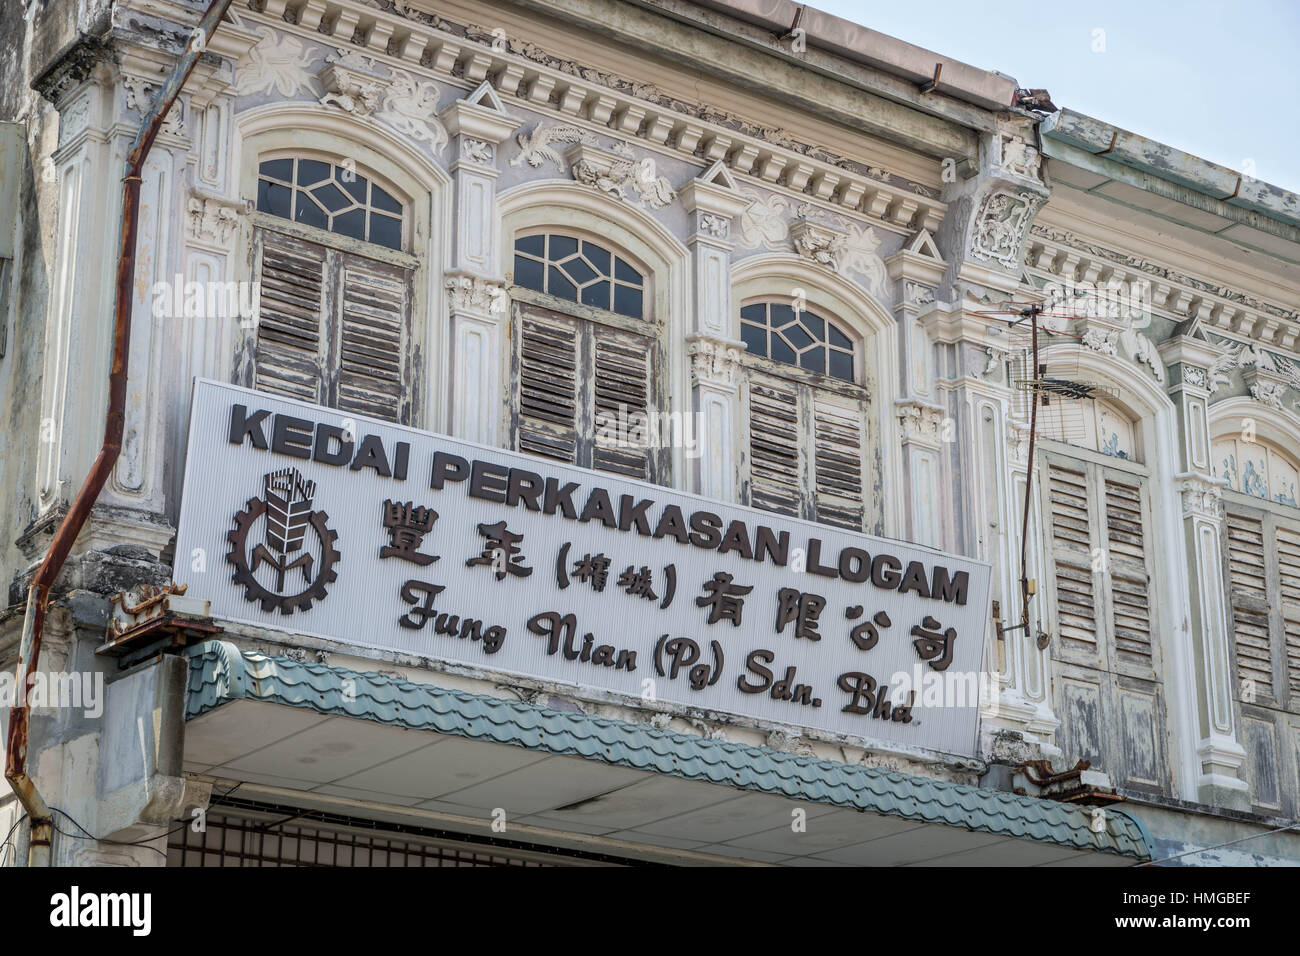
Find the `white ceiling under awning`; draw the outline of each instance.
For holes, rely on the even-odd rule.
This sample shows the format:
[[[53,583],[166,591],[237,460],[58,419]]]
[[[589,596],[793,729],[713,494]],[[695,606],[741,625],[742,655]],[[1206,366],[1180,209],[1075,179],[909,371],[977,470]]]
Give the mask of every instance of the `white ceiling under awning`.
[[[1130,865],[1136,861],[1121,856],[793,799],[493,742],[418,730],[256,700],[234,699],[186,723],[185,772],[218,781],[241,782],[240,796],[296,806],[340,811],[374,820],[427,826],[483,837],[504,837],[537,845],[581,849],[634,859],[702,865],[741,862],[790,865]],[[505,810],[506,833],[492,831],[493,814]],[[805,812],[805,830],[792,828],[796,809]]]

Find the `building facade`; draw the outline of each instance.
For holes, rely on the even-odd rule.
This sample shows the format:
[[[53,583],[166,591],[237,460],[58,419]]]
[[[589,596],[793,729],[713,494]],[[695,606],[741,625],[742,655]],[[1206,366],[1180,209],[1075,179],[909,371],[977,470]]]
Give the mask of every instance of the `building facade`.
[[[102,707],[34,701],[26,763],[53,816],[58,863],[405,863],[411,865],[687,863],[1271,863],[1300,860],[1300,804],[1300,197],[1019,91],[1016,83],[792,3],[551,0],[237,0],[205,47],[144,166],[122,451],[57,583],[46,621],[38,672],[76,676]],[[829,540],[896,542],[990,587],[957,644],[983,687],[967,745],[940,742],[942,718],[846,731],[827,721],[627,692],[581,676],[442,651],[441,638],[386,645],[389,592],[347,606],[276,603],[283,592],[197,532],[209,511],[236,530],[248,494],[225,456],[265,451],[266,493],[250,523],[274,507],[272,475],[370,444],[451,438],[448,455],[676,494]],[[7,9],[4,109],[0,372],[4,422],[1,665],[19,667],[28,584],[99,450],[109,372],[122,166],[127,147],[207,5],[179,0],[69,0]],[[0,861],[27,859],[23,803],[0,783]],[[333,445],[255,422],[236,435],[233,406],[336,430]],[[411,501],[391,504],[392,549],[437,526]],[[481,558],[499,582],[515,572],[500,536]],[[611,565],[625,597],[665,586]],[[304,466],[282,500],[328,481]],[[331,549],[321,528],[313,572],[323,581]],[[799,586],[789,621],[808,624],[807,592]],[[822,632],[848,630],[832,606]]]

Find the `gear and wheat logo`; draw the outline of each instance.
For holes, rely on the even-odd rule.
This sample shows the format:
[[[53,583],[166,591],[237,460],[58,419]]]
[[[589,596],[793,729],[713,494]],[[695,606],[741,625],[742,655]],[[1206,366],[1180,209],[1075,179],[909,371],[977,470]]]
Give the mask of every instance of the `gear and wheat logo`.
[[[309,610],[313,602],[327,596],[327,585],[337,580],[336,564],[341,555],[335,547],[337,532],[329,528],[327,512],[313,509],[316,486],[292,467],[263,475],[264,497],[248,499],[245,509],[235,515],[235,527],[226,535],[231,546],[226,558],[235,569],[233,580],[244,587],[246,600],[260,602],[264,611],[280,610],[282,614]],[[308,546],[309,530],[315,538],[314,546]],[[254,544],[257,535],[263,539]]]

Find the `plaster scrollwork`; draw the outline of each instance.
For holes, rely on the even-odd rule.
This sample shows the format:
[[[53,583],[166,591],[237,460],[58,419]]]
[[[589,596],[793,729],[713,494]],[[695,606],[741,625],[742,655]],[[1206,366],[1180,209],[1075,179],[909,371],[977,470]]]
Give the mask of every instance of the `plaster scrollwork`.
[[[122,79],[124,95],[124,105],[127,110],[134,110],[144,114],[150,110],[153,104],[153,100],[159,88],[157,84],[140,77],[125,75]],[[179,97],[169,110],[160,128],[161,133],[183,136],[186,132],[184,121],[184,102]]]
[[[545,126],[539,123],[529,134],[518,133],[515,138],[521,152],[509,161],[511,166],[518,166],[524,163],[536,169],[549,161],[562,168],[566,165],[564,157],[556,147],[557,144],[571,145],[575,144],[596,145],[596,139],[592,134],[580,128],[572,126]]]
[[[458,274],[445,277],[444,285],[450,309],[454,312],[472,312],[481,314],[504,315],[508,310],[508,294],[501,284],[488,281],[476,276]]]
[[[471,162],[481,165],[492,165],[494,152],[491,144],[480,139],[466,138],[462,144],[462,155]]]
[[[239,223],[239,217],[244,211],[244,204],[198,195],[192,195],[187,199],[186,220],[186,235],[192,241],[209,243],[224,248],[229,248]]]
[[[1165,380],[1165,367],[1154,342],[1146,335],[1135,330],[1129,329],[1120,333],[1120,341],[1136,363],[1149,366],[1156,380],[1163,384]]]
[[[900,437],[904,443],[913,442],[937,447],[941,440],[941,433],[944,415],[941,409],[912,402],[897,405],[896,410]]]
[[[1103,355],[1116,356],[1118,351],[1118,343],[1119,335],[1118,331],[1107,331],[1095,328],[1089,328],[1083,335],[1081,341],[1086,347]]]
[[[998,383],[1004,379],[1006,353],[991,347],[984,348],[983,355],[985,360],[984,365],[976,374],[977,377],[989,382]]]
[[[844,238],[842,234],[820,225],[806,220],[798,220],[790,226],[789,231],[796,252],[802,257],[814,263],[834,270],[838,270],[837,253],[840,240]]]
[[[571,162],[571,174],[576,181],[637,205],[661,208],[675,201],[676,192],[665,176],[657,175],[653,159],[647,158],[638,160],[623,153],[597,149],[581,143],[571,147],[566,153]],[[634,195],[628,196],[629,188]]]
[[[1300,367],[1279,360],[1268,353],[1249,344],[1242,343],[1234,346],[1229,345],[1226,351],[1208,368],[1209,389],[1212,393],[1217,392],[1220,386],[1229,384],[1231,380],[1229,373],[1237,369],[1253,369],[1258,372],[1280,376],[1288,381],[1300,391]]]
[[[1030,433],[1030,428],[1027,422],[1023,422],[1008,416],[1006,423],[1006,431],[1005,435],[1011,459],[1014,463],[1023,465],[1027,462]]]
[[[89,95],[82,95],[67,105],[59,114],[59,144],[63,144],[89,126],[91,99]]]
[[[375,114],[376,118],[393,127],[397,132],[416,140],[428,143],[433,153],[439,154],[446,148],[449,138],[446,129],[436,115],[440,94],[436,83],[417,80],[408,72],[393,70],[392,83],[384,97],[382,110]]]
[[[811,262],[841,274],[853,271],[865,277],[867,288],[878,297],[884,297],[887,274],[883,261],[877,253],[880,243],[871,228],[845,223],[846,228],[842,230],[803,218],[798,218],[786,228],[798,254]]]
[[[742,213],[740,219],[742,246],[748,248],[760,248],[776,246],[785,242],[789,237],[789,225],[786,214],[790,204],[784,197],[773,195],[759,195],[746,193],[745,197],[752,202]]]
[[[730,219],[725,217],[710,213],[702,213],[699,222],[702,231],[716,238],[728,238],[730,230]]]
[[[1256,401],[1273,408],[1283,410],[1286,387],[1283,383],[1259,380],[1250,389],[1251,397]]]
[[[1208,388],[1209,384],[1209,379],[1207,370],[1198,366],[1183,364],[1181,372],[1182,381],[1189,385],[1198,388]]]
[[[1021,138],[1013,136],[1003,136],[1002,141],[1002,168],[1011,174],[1035,180],[1040,178],[1041,157],[1038,150]]]
[[[925,305],[935,302],[933,290],[918,283],[907,281],[905,284],[905,300],[910,303],[917,305]]]
[[[340,50],[337,55],[326,56],[326,67],[321,71],[320,80],[325,92],[319,101],[323,105],[334,105],[354,115],[369,116],[379,108],[390,81],[378,75],[379,66],[372,57],[363,57],[352,51]]]
[[[1010,270],[1017,266],[1019,249],[1029,223],[1043,199],[1028,192],[997,192],[985,198],[979,208],[973,233],[971,255],[978,259],[995,262]]]
[[[1177,487],[1180,497],[1183,517],[1200,517],[1218,521],[1223,516],[1222,483],[1209,476],[1195,474],[1186,476],[1179,480]]]
[[[739,384],[741,347],[738,343],[703,337],[694,337],[688,341],[687,350],[691,366],[692,383],[698,385],[710,385],[732,390]]]
[[[254,29],[261,38],[238,64],[235,93],[242,96],[263,93],[274,93],[283,98],[291,98],[304,88],[310,91],[312,76],[308,69],[315,55],[301,40],[286,34],[280,34],[263,25]]]

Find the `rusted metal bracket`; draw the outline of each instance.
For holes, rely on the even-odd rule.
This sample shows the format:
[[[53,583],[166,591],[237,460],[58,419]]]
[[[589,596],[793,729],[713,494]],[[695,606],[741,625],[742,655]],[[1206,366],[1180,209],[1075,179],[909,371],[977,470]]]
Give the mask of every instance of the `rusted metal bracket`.
[[[1079,760],[1074,767],[1064,771],[1055,771],[1049,760],[1037,760],[1023,763],[1013,771],[1013,782],[1022,777],[1024,785],[1013,787],[1013,792],[1020,795],[1090,806],[1101,806],[1124,801],[1124,797],[1114,792],[1108,774],[1091,770],[1091,761]]]
[[[106,630],[106,641],[94,652],[100,655],[121,656],[148,646],[154,652],[183,648],[196,641],[207,639],[223,630],[211,621],[209,601],[185,596],[188,586],[171,584],[160,587],[144,584],[110,597],[113,608]]]

